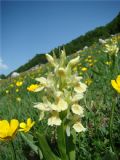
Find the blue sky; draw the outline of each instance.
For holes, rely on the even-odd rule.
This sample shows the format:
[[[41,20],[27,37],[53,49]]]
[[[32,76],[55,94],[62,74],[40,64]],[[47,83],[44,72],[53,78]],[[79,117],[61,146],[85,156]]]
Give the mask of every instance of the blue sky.
[[[0,7],[0,19],[1,23],[0,29],[1,33],[0,44],[0,74],[2,73],[7,74],[25,63],[38,53],[46,53],[53,49],[53,48],[66,43],[74,39],[90,30],[100,26],[104,25],[109,22],[117,15],[120,10],[120,1],[77,1],[37,1],[27,1],[29,0],[23,1],[13,1],[7,0],[9,1],[2,0]]]

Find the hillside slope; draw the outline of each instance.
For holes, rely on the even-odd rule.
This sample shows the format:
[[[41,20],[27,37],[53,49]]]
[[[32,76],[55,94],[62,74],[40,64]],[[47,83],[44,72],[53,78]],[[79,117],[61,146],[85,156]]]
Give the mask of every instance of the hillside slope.
[[[86,33],[85,35],[82,35],[79,37],[64,45],[59,46],[51,51],[48,53],[52,55],[53,51],[54,50],[54,51],[59,58],[59,50],[63,48],[64,47],[66,51],[67,55],[70,55],[80,50],[81,48],[82,50],[84,46],[90,46],[94,43],[98,41],[99,38],[106,38],[110,37],[110,35],[119,33],[120,31],[120,11],[119,13],[111,22],[104,26],[98,27],[95,29]],[[41,64],[46,63],[45,55],[43,54],[38,54],[30,60],[30,61],[16,69],[16,72],[23,72],[30,69],[31,68],[38,64]]]

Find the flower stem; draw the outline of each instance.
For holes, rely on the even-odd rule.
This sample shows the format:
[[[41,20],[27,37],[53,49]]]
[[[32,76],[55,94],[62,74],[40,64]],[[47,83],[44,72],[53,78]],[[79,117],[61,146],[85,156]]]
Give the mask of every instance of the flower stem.
[[[110,143],[112,150],[116,155],[116,160],[118,160],[117,153],[116,153],[113,141],[113,137],[112,139],[113,135],[113,126],[114,116],[115,108],[117,99],[116,97],[116,101],[113,102],[112,105],[111,113],[110,118],[109,129]]]
[[[110,138],[110,144],[112,148],[113,153],[115,149],[114,150],[114,146],[112,138],[113,125],[114,113],[115,108],[115,104],[112,105],[112,106],[110,118],[109,130]]]

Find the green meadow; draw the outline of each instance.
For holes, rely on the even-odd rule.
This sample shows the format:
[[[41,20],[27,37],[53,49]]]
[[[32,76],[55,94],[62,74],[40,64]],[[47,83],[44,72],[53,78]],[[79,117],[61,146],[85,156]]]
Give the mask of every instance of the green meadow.
[[[80,102],[84,109],[84,116],[82,119],[82,123],[87,130],[84,132],[76,133],[75,152],[76,156],[76,160],[118,160],[120,157],[120,94],[111,84],[111,80],[116,80],[117,76],[120,75],[120,49],[115,54],[115,50],[106,52],[105,49],[105,44],[98,42],[91,45],[91,46],[85,49],[79,51],[71,56],[67,57],[68,61],[73,58],[79,55],[80,57],[79,63],[75,65],[73,69],[73,73],[76,73],[84,79],[80,80],[87,85],[87,89],[85,93],[84,97]],[[41,102],[43,96],[43,92],[33,92],[28,90],[28,87],[33,84],[39,84],[34,78],[43,77],[47,77],[48,72],[52,71],[52,67],[47,63],[42,65],[37,69],[33,71],[30,70],[22,73],[18,77],[14,78],[9,77],[6,79],[0,81],[0,120],[4,119],[9,121],[12,119],[16,119],[20,122],[26,122],[27,119],[30,118],[35,122],[34,126],[27,132],[25,134],[26,137],[18,131],[14,136],[12,144],[14,147],[11,146],[11,142],[9,140],[5,141],[0,141],[0,160],[12,160],[12,152],[16,152],[15,153],[16,160],[39,160],[41,156],[32,148],[32,144],[39,146],[38,140],[36,136],[36,132],[43,133],[45,134],[48,143],[52,151],[57,155],[59,155],[59,150],[57,146],[55,133],[56,127],[47,125],[47,120],[45,119],[39,122],[39,117],[40,111],[39,111],[33,107],[37,102]],[[120,35],[118,34],[114,36],[109,38],[116,42],[118,49],[120,46]],[[21,85],[17,85],[18,82],[22,82]],[[46,159],[43,155],[43,160]],[[11,148],[14,149],[11,152]]]

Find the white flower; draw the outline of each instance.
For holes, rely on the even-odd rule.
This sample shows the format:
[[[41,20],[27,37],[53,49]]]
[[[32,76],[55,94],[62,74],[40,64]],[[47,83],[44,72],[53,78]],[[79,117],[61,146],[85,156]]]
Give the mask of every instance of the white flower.
[[[87,85],[81,82],[80,82],[74,87],[74,91],[78,93],[82,93],[86,91],[87,87]]]
[[[77,85],[80,81],[82,78],[81,76],[73,75],[70,77],[68,77],[67,84],[71,86],[72,85]]]
[[[61,125],[62,122],[58,115],[59,114],[52,114],[54,115],[49,118],[48,119],[48,125],[53,126],[54,125],[58,126]]]
[[[83,93],[79,93],[75,94],[72,98],[72,101],[73,103],[78,101],[83,98],[84,93],[83,95]]]
[[[47,79],[43,77],[38,78],[34,79],[39,82],[44,86],[48,85],[47,84]]]
[[[52,56],[48,54],[46,54],[46,59],[47,57],[48,62],[54,66],[56,66],[55,62]]]
[[[63,95],[63,92],[59,91],[56,91],[55,94],[56,97],[59,98]]]
[[[37,90],[41,90],[45,88],[45,87],[49,88],[53,88],[54,84],[54,83],[51,77],[46,78],[42,77],[34,79],[39,82],[40,82],[40,87],[37,88]]]
[[[99,41],[101,44],[105,44],[106,42],[106,41],[100,38]]]
[[[105,44],[105,47],[104,52],[109,53],[112,55],[113,54],[117,55],[117,54],[119,50],[119,48],[115,42],[112,42],[112,44]]]
[[[72,67],[72,66],[76,65],[79,61],[80,56],[79,58],[79,56],[71,60],[70,61],[68,64],[68,66]]]
[[[54,54],[53,56],[46,54],[46,57],[48,61],[54,68],[52,67],[53,71],[48,73],[46,73],[46,78],[44,77],[36,78],[36,80],[40,83],[38,89],[39,90],[45,89],[44,93],[43,91],[42,103],[38,103],[34,105],[34,108],[36,108],[40,110],[40,116],[39,120],[42,120],[46,115],[47,117],[49,127],[50,126],[57,126],[61,125],[62,121],[65,122],[67,136],[70,136],[71,129],[73,128],[78,132],[85,131],[85,129],[82,125],[78,120],[84,116],[84,111],[82,107],[78,104],[79,100],[82,99],[87,88],[86,84],[81,82],[82,77],[78,76],[78,74],[71,74],[74,72],[72,72],[74,68],[73,67],[79,63],[80,58],[78,55],[76,58],[72,59],[67,63],[67,58],[64,50],[61,54],[59,59],[58,60]],[[62,120],[61,117],[61,113],[59,112],[65,112],[65,114],[62,114]],[[70,125],[74,124],[73,125],[73,126]]]
[[[78,104],[73,104],[71,108],[71,109],[73,113],[78,115],[83,116],[84,111],[82,107]]]
[[[34,90],[34,92],[38,92],[44,89],[44,86],[40,85],[39,86],[39,87]]]
[[[66,110],[68,107],[68,105],[66,101],[61,98],[60,97],[57,104],[52,104],[51,106],[52,110],[60,112]]]
[[[82,124],[80,122],[76,122],[73,126],[73,128],[74,128],[76,132],[81,132],[84,131],[82,132],[86,131],[86,127],[85,129]]]
[[[57,71],[57,74],[62,77],[65,77],[66,75],[66,70],[64,68],[60,67]]]
[[[47,103],[37,103],[37,104],[33,106],[33,107],[38,109],[42,111],[50,111],[51,109]]]

